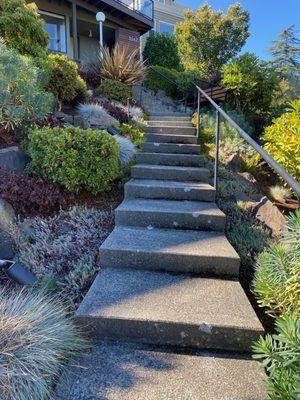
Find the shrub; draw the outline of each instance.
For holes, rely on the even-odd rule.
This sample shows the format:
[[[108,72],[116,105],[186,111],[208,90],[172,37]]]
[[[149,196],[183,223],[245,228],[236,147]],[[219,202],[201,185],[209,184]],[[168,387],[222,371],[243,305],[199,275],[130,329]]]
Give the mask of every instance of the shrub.
[[[1,0],[0,5],[0,36],[2,36],[9,47],[16,49],[19,53],[36,57],[45,56],[48,43],[48,36],[44,28],[44,22],[38,13],[37,7],[34,3],[26,4],[26,0]]]
[[[111,116],[109,114],[103,106],[99,104],[95,103],[86,103],[84,104],[79,104],[77,111],[80,116],[86,120],[91,124],[100,126],[104,129],[109,127],[114,124],[116,124],[119,122]]]
[[[268,373],[267,387],[268,391],[269,399],[274,400],[295,400],[299,399],[299,368],[300,346],[299,338],[300,336],[300,315],[292,314],[293,315],[280,317],[276,322],[276,335],[267,335],[265,338],[261,337],[258,342],[254,344],[253,349],[254,353],[253,358],[262,362]]]
[[[78,97],[82,98],[86,96],[86,85],[81,77],[79,76],[77,64],[73,61],[69,60],[66,56],[57,54],[51,54],[46,58],[37,60],[37,64],[44,68],[46,74],[48,79],[46,85],[48,90],[54,94],[58,105],[58,109],[61,110],[62,102],[67,101],[71,101]]]
[[[90,88],[95,88],[100,85],[101,79],[100,75],[97,70],[97,66],[93,64],[85,63],[81,63],[79,67],[79,74],[84,80]]]
[[[12,131],[17,128],[24,130],[38,121],[42,120],[53,108],[54,101],[53,96],[49,93],[45,93],[40,86],[39,81],[39,71],[34,65],[30,58],[19,55],[13,48],[0,52],[0,124],[7,132]]]
[[[104,47],[102,51],[102,60],[100,57],[100,72],[101,78],[119,81],[123,83],[131,86],[141,81],[145,72],[145,67],[144,62],[140,59],[139,54],[139,49],[131,50],[123,46],[116,44],[112,51],[107,47]]]
[[[267,249],[259,256],[256,266],[255,278],[253,284],[253,289],[257,297],[258,303],[261,307],[266,307],[268,313],[273,316],[278,316],[282,314],[295,312],[300,314],[300,264],[299,260],[300,254],[300,213],[298,210],[295,215],[290,215],[287,219],[287,231],[284,235],[282,242]]]
[[[96,89],[96,93],[101,96],[107,98],[111,100],[117,100],[121,102],[126,104],[128,99],[132,97],[132,91],[131,87],[117,80],[109,79],[103,79],[99,87]]]
[[[162,34],[156,34],[148,37],[145,45],[143,53],[143,57],[148,65],[156,65],[172,69],[180,69],[180,60],[177,48],[177,44],[173,36]]]
[[[136,152],[134,144],[128,139],[119,135],[115,135],[114,138],[118,143],[119,145],[119,160],[121,165],[124,166],[128,164],[133,158],[134,157]]]
[[[86,346],[72,320],[66,317],[66,312],[60,298],[49,298],[39,291],[31,292],[19,291],[11,292],[4,288],[0,290],[0,318],[1,322],[0,339],[1,354],[0,359],[1,368],[0,373],[0,395],[2,399],[13,400],[47,400],[52,394],[53,386],[68,358],[82,351]]]
[[[137,106],[130,106],[129,108],[129,112],[131,117],[134,118],[138,120],[143,120],[144,116],[144,112],[141,107]]]
[[[56,128],[52,129],[47,127],[30,131],[27,150],[31,158],[29,169],[38,175],[49,178],[52,182],[60,184],[70,191],[76,193],[82,189],[88,190],[95,194],[107,189],[110,182],[117,177],[119,172],[118,155],[118,146],[115,140],[105,131],[98,131],[90,129],[85,130],[71,126],[65,128]]]
[[[129,121],[128,115],[127,108],[123,106],[120,103],[120,106],[110,101],[104,101],[103,100],[102,105],[109,114],[119,122],[122,123],[128,123]]]
[[[102,211],[93,208],[79,207],[74,207],[60,212],[49,218],[43,218],[37,217],[25,220],[19,224],[20,236],[17,245],[17,259],[26,266],[45,284],[52,280],[52,286],[61,292],[61,295],[74,305],[78,303],[99,269],[97,259],[99,245],[104,241],[108,234],[107,227],[113,218],[112,212]]]
[[[265,142],[264,149],[284,168],[297,180],[300,180],[300,99],[290,103],[290,108],[278,118],[273,120],[273,124],[265,129],[262,138]]]
[[[147,71],[144,83],[146,87],[156,92],[162,89],[166,94],[168,96],[176,99],[179,98],[181,93],[176,84],[179,75],[178,71],[158,66],[146,69]]]
[[[132,126],[133,120],[131,124],[123,124],[118,127],[117,126],[118,133],[119,131],[121,135],[124,136],[132,141],[133,141],[134,144],[137,145],[141,144],[144,140],[143,133],[144,131],[139,127],[135,127],[133,124]]]
[[[14,172],[10,172],[0,168],[0,197],[8,201],[18,213],[27,214],[33,214],[37,213],[48,214],[66,205],[69,198],[62,190],[59,186],[53,184],[40,178],[30,177],[23,173],[17,174]]]

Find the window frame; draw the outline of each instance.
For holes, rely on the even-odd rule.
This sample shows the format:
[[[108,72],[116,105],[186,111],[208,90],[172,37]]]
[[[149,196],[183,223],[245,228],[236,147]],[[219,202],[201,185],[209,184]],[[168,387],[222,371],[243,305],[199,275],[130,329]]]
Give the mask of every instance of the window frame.
[[[67,20],[66,15],[61,14],[57,13],[53,13],[53,12],[41,9],[38,9],[38,12],[42,15],[44,15],[57,18],[64,21],[65,31],[65,51],[53,50],[49,48],[48,49],[50,52],[58,54],[67,55],[68,53],[68,48],[67,29]],[[44,19],[44,23],[46,24],[47,23]]]

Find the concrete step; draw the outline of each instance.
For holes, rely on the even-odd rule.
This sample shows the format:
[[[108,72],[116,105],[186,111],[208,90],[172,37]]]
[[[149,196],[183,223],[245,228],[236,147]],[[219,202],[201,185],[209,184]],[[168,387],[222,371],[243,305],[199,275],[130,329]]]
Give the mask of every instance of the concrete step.
[[[97,343],[82,357],[67,367],[61,378],[53,400],[177,400],[265,400],[267,396],[264,386],[266,377],[259,363],[236,354],[224,355],[213,352],[197,352],[190,354],[171,353],[168,349],[133,343],[112,343],[108,341],[102,341]]]
[[[139,179],[154,179],[161,180],[184,181],[209,182],[211,176],[210,172],[207,168],[195,167],[185,167],[146,164],[137,164],[131,168],[131,177]]]
[[[153,127],[165,127],[163,126],[170,127],[175,127],[175,128],[179,127],[183,127],[194,128],[194,126],[191,121],[178,121],[174,120],[170,121],[166,121],[150,120],[152,121],[147,121],[147,125]]]
[[[190,122],[192,117],[188,114],[177,113],[177,115],[173,115],[176,114],[174,113],[171,115],[163,115],[165,114],[157,115],[150,115],[149,117],[149,121],[186,121]]]
[[[192,144],[198,144],[198,139],[196,136],[180,135],[173,135],[161,134],[149,133],[145,133],[145,135],[144,135],[148,142],[161,143],[171,143]]]
[[[241,286],[238,281],[201,278],[148,271],[138,271],[127,269],[107,269],[99,273],[88,293],[81,304],[75,316],[76,320],[93,338],[142,342],[154,345],[166,345],[193,348],[241,352],[251,352],[251,345],[265,332]]]
[[[175,166],[187,166],[200,167],[205,164],[205,158],[199,155],[190,154],[186,154],[156,153],[147,153],[137,153],[136,156],[137,163],[146,164],[166,165]]]
[[[215,201],[215,189],[210,185],[205,183],[185,182],[138,179],[132,179],[125,184],[125,198],[137,198],[160,199],[187,200],[210,202]]]
[[[155,229],[151,227],[146,228],[140,227],[129,227],[117,226],[110,235],[104,242],[100,248],[99,257],[99,262],[102,267],[129,268],[152,270],[180,272],[203,274],[208,274],[220,276],[238,276],[240,263],[239,256],[230,244],[223,233],[204,231],[194,231],[171,229]]]
[[[160,143],[142,142],[141,147],[144,152],[155,153],[162,153],[183,154],[197,154],[199,155],[201,149],[201,145],[191,144],[187,144],[165,143]]]
[[[115,210],[115,219],[116,225],[149,227],[150,226],[157,228],[172,228],[185,229],[202,230],[225,231],[226,218],[223,212],[219,209],[215,203],[204,202],[165,200],[141,199],[125,199],[121,205]]]
[[[174,135],[187,135],[189,136],[196,135],[197,130],[193,127],[181,127],[163,126],[149,126],[146,128],[146,132],[151,133],[169,134]]]

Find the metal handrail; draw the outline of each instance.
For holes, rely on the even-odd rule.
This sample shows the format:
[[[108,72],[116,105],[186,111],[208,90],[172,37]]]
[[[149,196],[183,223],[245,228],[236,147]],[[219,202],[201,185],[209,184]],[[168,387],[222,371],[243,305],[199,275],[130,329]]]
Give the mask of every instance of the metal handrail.
[[[219,154],[220,125],[220,116],[222,116],[238,133],[250,146],[256,150],[270,167],[277,172],[280,177],[291,187],[300,199],[300,185],[295,178],[288,173],[283,167],[274,160],[268,152],[267,152],[254,140],[233,120],[229,116],[209,95],[194,82],[192,83],[197,90],[198,94],[198,101],[197,114],[198,118],[197,131],[199,137],[200,119],[200,111],[201,95],[205,97],[208,102],[216,109],[216,142],[215,155],[214,178],[214,184],[216,191],[218,187],[218,176]],[[153,67],[152,69],[157,73],[173,83],[178,86],[178,84],[174,81],[160,72],[156,71]],[[209,83],[205,81],[201,79],[201,81]]]

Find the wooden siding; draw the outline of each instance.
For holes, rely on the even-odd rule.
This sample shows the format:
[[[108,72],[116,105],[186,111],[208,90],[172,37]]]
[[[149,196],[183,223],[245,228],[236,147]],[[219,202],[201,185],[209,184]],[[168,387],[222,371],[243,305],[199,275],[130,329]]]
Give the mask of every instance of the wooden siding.
[[[117,41],[121,46],[125,46],[131,51],[136,49],[140,49],[140,37],[139,32],[122,28],[119,28],[117,32]]]

